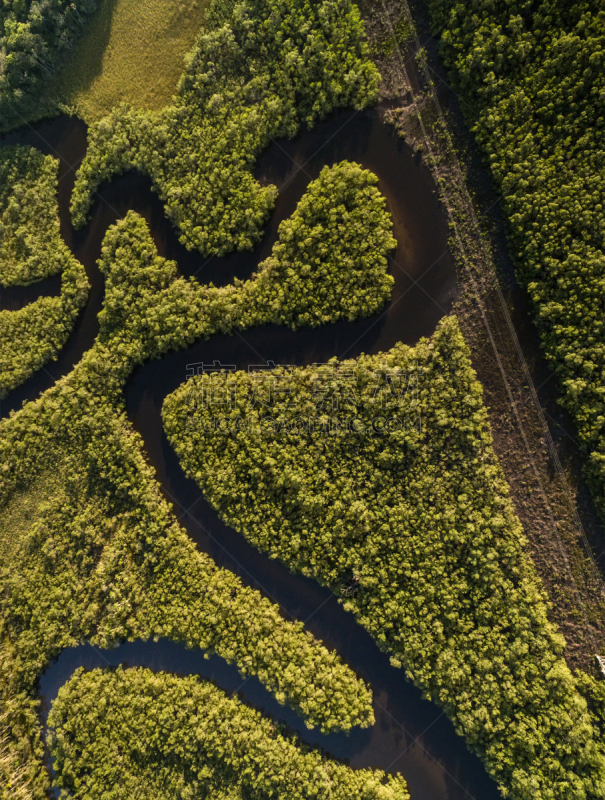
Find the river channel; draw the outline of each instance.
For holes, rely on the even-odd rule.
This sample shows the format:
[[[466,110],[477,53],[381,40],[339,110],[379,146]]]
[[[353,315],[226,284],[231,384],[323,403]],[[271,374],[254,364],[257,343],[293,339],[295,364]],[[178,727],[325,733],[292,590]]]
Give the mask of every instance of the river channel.
[[[414,800],[495,800],[501,796],[478,758],[470,753],[446,716],[396,670],[370,637],[339,604],[331,592],[314,581],[290,574],[284,566],[258,552],[239,534],[222,523],[194,483],[186,478],[163,431],[160,414],[164,398],[186,379],[188,364],[218,362],[243,369],[270,361],[276,364],[303,365],[387,350],[400,341],[411,345],[433,332],[438,321],[450,311],[457,294],[455,265],[448,247],[448,223],[428,167],[381,120],[379,111],[340,113],[293,140],[273,142],[257,163],[257,179],[277,185],[280,195],[263,239],[254,252],[208,259],[181,246],[147,177],[129,172],[100,187],[90,223],[81,231],[74,231],[69,218],[69,202],[76,170],[86,150],[86,127],[81,121],[65,116],[1,136],[0,144],[27,143],[60,158],[59,199],[62,238],[85,267],[91,286],[89,300],[61,354],[0,403],[2,417],[38,395],[69,371],[94,341],[103,297],[103,281],[96,264],[107,227],[132,208],[147,219],[159,253],[176,261],[183,275],[225,286],[236,277],[247,278],[272,249],[279,223],[293,212],[306,187],[324,165],[350,159],[375,172],[393,218],[397,249],[389,263],[395,282],[392,299],[384,311],[365,320],[291,332],[278,326],[266,326],[233,336],[218,336],[139,367],[126,386],[126,406],[129,419],[143,438],[150,463],[179,520],[199,548],[279,604],[285,617],[299,620],[373,686],[376,723],[370,730],[325,736],[306,729],[298,714],[277,704],[256,678],[243,682],[236,669],[215,656],[205,661],[202,653],[168,641],[125,643],[110,652],[85,645],[64,651],[40,679],[44,716],[57,691],[78,666],[92,667],[123,663],[183,674],[199,674],[298,731],[302,739],[357,767],[372,766],[405,775]],[[35,288],[2,290],[2,308],[17,308],[37,296]],[[60,282],[52,279],[36,286],[39,293],[57,294]]]

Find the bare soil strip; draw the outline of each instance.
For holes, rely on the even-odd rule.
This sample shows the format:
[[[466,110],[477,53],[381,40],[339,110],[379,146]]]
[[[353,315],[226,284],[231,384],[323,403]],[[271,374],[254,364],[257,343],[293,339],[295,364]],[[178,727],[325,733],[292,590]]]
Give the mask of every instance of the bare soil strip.
[[[437,41],[429,34],[425,9],[414,7],[414,22],[406,0],[379,0],[374,4],[361,4],[376,59],[383,77],[382,96],[391,109],[384,114],[408,143],[423,155],[435,178],[442,201],[447,210],[452,233],[450,245],[457,260],[461,294],[456,308],[488,406],[495,446],[511,488],[511,496],[529,539],[532,556],[552,602],[551,616],[567,639],[566,657],[570,666],[596,671],[596,654],[605,652],[605,590],[599,556],[603,546],[603,533],[580,475],[582,459],[577,448],[565,446],[564,437],[573,442],[573,426],[555,409],[542,405],[535,385],[555,383],[538,351],[536,333],[528,323],[528,310],[523,291],[516,285],[506,251],[497,198],[462,119],[460,102],[448,85],[448,79],[437,56]],[[557,427],[551,431],[546,414],[554,421]],[[476,198],[471,198],[468,185],[472,186]],[[519,338],[515,324],[523,331]]]

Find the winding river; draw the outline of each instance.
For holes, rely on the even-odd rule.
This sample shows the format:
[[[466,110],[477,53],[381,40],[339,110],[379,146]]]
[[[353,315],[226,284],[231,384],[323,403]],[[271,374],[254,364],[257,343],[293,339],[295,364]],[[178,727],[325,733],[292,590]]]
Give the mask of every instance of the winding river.
[[[68,208],[76,170],[86,148],[86,128],[82,122],[65,116],[1,136],[0,144],[23,142],[60,158],[59,199],[62,236],[77,258],[84,264],[92,287],[88,302],[58,360],[48,365],[0,403],[1,416],[33,399],[71,369],[96,338],[104,284],[96,265],[106,228],[132,208],[147,219],[160,255],[176,260],[182,273],[205,283],[228,284],[236,276],[245,279],[270,252],[280,222],[291,214],[310,180],[318,176],[321,167],[344,159],[355,160],[376,173],[393,218],[398,247],[389,264],[395,283],[392,300],[382,313],[361,321],[292,332],[278,326],[267,326],[232,336],[219,336],[138,368],[127,384],[126,402],[129,419],[143,437],[150,462],[182,525],[200,548],[279,604],[285,617],[302,620],[310,631],[338,654],[373,687],[376,723],[370,730],[325,736],[306,729],[299,715],[277,703],[254,677],[243,682],[236,669],[215,655],[206,661],[201,653],[171,642],[129,642],[107,652],[87,645],[65,650],[40,678],[44,717],[58,690],[76,668],[124,663],[182,674],[199,674],[298,731],[302,739],[357,767],[372,766],[403,773],[409,784],[413,800],[496,800],[500,795],[478,758],[470,753],[442,711],[422,696],[337,601],[330,591],[311,580],[290,574],[285,567],[255,550],[240,534],[223,524],[192,481],[185,477],[163,431],[160,414],[164,398],[186,379],[186,365],[196,362],[234,364],[241,368],[265,362],[302,365],[386,350],[400,340],[410,345],[431,334],[440,318],[449,312],[457,293],[454,261],[447,247],[448,225],[429,170],[381,119],[380,111],[340,113],[293,140],[272,143],[257,164],[256,177],[276,184],[281,191],[262,243],[252,252],[207,260],[181,246],[147,177],[130,172],[100,187],[91,223],[81,232],[72,229]],[[32,287],[2,291],[2,307],[17,308],[42,293],[57,294],[60,282],[52,279]]]

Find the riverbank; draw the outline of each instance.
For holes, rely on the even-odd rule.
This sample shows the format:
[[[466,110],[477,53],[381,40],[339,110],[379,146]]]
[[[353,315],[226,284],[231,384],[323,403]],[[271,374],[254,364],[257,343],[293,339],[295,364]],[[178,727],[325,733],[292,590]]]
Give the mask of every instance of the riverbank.
[[[542,358],[526,295],[517,284],[506,246],[497,197],[461,114],[460,101],[451,88],[438,54],[439,40],[432,35],[426,10],[419,1],[413,5],[414,34],[406,0],[391,0],[363,8],[377,63],[383,77],[382,98],[392,106],[385,116],[431,168],[450,221],[450,245],[457,261],[460,296],[455,308],[472,355],[473,364],[484,390],[496,451],[510,485],[513,502],[530,542],[532,556],[552,602],[551,616],[567,639],[566,659],[571,667],[580,667],[595,674],[595,654],[605,650],[605,599],[602,575],[605,538],[580,473],[581,466],[571,423],[555,405],[552,374]]]
[[[399,340],[414,344],[420,336],[430,335],[441,316],[450,311],[456,292],[454,264],[447,250],[447,223],[438,202],[430,171],[374,112],[341,112],[293,140],[282,140],[270,146],[258,162],[257,178],[275,183],[281,190],[268,228],[258,251],[207,260],[181,246],[157,196],[150,189],[150,180],[130,172],[101,187],[90,224],[80,232],[72,229],[68,211],[74,171],[68,165],[80,162],[86,143],[85,126],[73,118],[60,118],[10,135],[10,140],[24,141],[60,154],[62,161],[59,188],[62,236],[85,266],[92,286],[90,300],[69,344],[47,373],[37,374],[0,405],[3,415],[40,395],[60,375],[68,373],[92,343],[98,329],[98,316],[105,286],[96,264],[107,227],[133,207],[147,219],[160,253],[177,261],[181,272],[204,283],[230,284],[235,276],[246,278],[271,251],[280,222],[290,216],[309,182],[325,165],[348,157],[375,171],[393,217],[395,234],[400,244],[394,259],[405,266],[406,272],[390,266],[396,281],[392,300],[385,311],[368,319],[293,332],[278,326],[266,326],[247,332],[245,337],[220,336],[147,363],[135,373],[126,390],[127,414],[145,442],[146,454],[165,495],[195,544],[218,564],[239,575],[242,582],[278,602],[286,619],[299,619],[314,636],[341,655],[358,675],[371,684],[376,702],[377,723],[369,729],[329,741],[329,752],[359,768],[365,764],[403,772],[417,800],[461,800],[470,795],[487,798],[500,796],[477,757],[470,752],[440,708],[421,698],[421,692],[412,686],[328,592],[313,581],[290,574],[285,567],[259,553],[232,529],[227,527],[182,472],[161,428],[160,411],[165,395],[185,380],[187,364],[195,362],[235,364],[244,369],[261,358],[287,364],[305,364],[388,349]],[[47,674],[65,677],[62,661],[52,666]],[[155,658],[145,666],[163,665]]]

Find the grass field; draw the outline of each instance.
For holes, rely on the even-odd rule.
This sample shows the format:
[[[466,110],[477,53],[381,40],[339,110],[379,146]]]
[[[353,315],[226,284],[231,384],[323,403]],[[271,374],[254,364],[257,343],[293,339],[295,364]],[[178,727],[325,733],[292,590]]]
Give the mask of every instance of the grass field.
[[[101,118],[119,103],[125,102],[142,109],[158,109],[169,103],[183,69],[183,58],[190,49],[203,22],[207,0],[101,0],[98,10],[57,76],[51,93],[56,101],[69,105],[80,116],[88,122]]]
[[[9,571],[14,565],[18,552],[23,547],[24,539],[38,523],[44,519],[44,514],[47,509],[49,497],[59,498],[65,495],[64,486],[64,470],[57,456],[57,467],[52,471],[44,472],[34,479],[28,488],[17,490],[6,505],[0,509],[0,576],[4,570]]]

